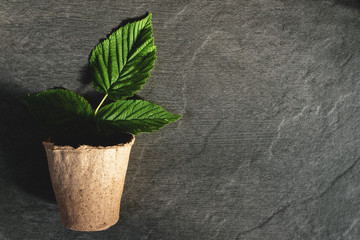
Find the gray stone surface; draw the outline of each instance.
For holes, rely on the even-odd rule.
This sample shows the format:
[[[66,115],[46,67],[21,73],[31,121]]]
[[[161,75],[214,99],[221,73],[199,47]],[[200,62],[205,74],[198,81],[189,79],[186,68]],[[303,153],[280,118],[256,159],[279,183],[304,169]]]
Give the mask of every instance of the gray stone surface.
[[[359,94],[360,38],[360,5],[358,1],[325,0],[321,1],[300,0],[192,1],[28,1],[0,1],[0,110],[1,114],[0,183],[0,239],[235,239],[253,240],[312,239],[317,240],[360,239],[360,98]],[[150,80],[138,95],[184,116],[181,120],[153,134],[139,134],[132,152],[121,208],[121,217],[117,225],[104,232],[84,233],[67,230],[62,226],[51,188],[44,151],[40,142],[47,137],[30,118],[17,97],[56,86],[68,88],[89,96],[92,90],[88,83],[87,62],[90,51],[98,42],[125,19],[144,15],[148,11],[153,13],[154,34],[158,52],[158,58]]]

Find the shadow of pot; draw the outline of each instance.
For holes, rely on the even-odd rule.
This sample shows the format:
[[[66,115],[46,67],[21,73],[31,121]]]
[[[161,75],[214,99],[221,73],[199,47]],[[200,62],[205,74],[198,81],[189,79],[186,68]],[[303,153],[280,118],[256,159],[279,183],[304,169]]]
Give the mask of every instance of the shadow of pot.
[[[126,143],[107,147],[82,145],[77,148],[69,146],[58,146],[49,141],[43,142],[46,152],[51,180],[63,224],[69,229],[79,231],[99,231],[107,229],[116,224],[119,218],[120,205],[131,148],[135,140],[133,135],[131,140]]]

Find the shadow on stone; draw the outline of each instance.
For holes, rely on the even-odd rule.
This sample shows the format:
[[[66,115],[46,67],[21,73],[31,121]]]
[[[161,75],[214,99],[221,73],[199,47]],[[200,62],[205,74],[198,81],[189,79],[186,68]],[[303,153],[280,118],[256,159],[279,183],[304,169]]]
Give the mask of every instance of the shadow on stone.
[[[358,0],[336,0],[336,3],[342,5],[352,8],[360,8],[360,1]]]
[[[39,125],[34,120],[28,111],[25,105],[21,102],[20,97],[28,94],[26,90],[18,86],[13,85],[11,86],[1,86],[0,91],[0,110],[2,114],[0,130],[1,134],[1,151],[3,155],[1,159],[5,165],[5,173],[0,176],[8,183],[17,185],[29,193],[48,201],[55,202],[55,199],[51,184],[45,152],[42,145],[42,141],[47,137],[45,133]]]

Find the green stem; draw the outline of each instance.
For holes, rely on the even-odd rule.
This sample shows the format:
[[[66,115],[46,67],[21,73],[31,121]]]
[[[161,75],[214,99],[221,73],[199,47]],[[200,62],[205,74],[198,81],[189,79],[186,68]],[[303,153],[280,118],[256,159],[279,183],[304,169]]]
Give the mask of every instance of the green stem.
[[[95,117],[97,113],[101,106],[107,97],[108,95],[107,93],[97,107],[95,111],[94,115]]]

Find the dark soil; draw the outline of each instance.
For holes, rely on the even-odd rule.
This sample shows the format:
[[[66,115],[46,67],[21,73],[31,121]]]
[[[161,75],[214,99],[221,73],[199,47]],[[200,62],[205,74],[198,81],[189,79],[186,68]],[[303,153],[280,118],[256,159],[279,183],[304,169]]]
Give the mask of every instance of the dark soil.
[[[71,146],[75,148],[79,147],[80,145],[101,146],[105,147],[108,146],[112,146],[120,144],[124,144],[129,142],[132,140],[133,136],[131,134],[127,134],[123,134],[108,136],[92,136],[74,137],[58,136],[49,138],[48,141],[54,142],[56,144],[54,145],[63,146]]]

